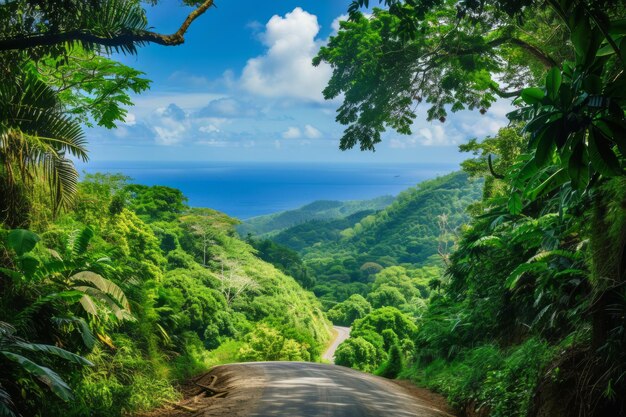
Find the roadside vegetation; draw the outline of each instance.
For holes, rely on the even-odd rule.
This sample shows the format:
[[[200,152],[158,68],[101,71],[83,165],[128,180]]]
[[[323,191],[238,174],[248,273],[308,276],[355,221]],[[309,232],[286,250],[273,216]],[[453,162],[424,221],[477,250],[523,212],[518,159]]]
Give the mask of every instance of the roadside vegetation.
[[[338,33],[323,46],[313,64],[327,62],[335,71],[323,95],[343,100],[336,119],[347,127],[339,147],[373,150],[387,128],[409,135],[417,110],[425,107],[427,119],[446,123],[456,110],[477,110],[476,121],[502,99],[513,99],[510,124],[491,137],[471,139],[459,149],[472,155],[458,172],[425,182],[396,197],[351,204],[324,202],[256,224],[264,236],[237,236],[237,220],[208,208],[189,208],[181,191],[167,187],[138,185],[121,175],[87,175],[80,181],[71,158],[88,160],[83,124],[113,128],[125,117],[131,94],[147,90],[150,82],[141,73],[110,58],[113,51],[132,55],[143,44],[179,45],[188,29],[214,2],[185,0],[194,9],[178,31],[168,36],[150,31],[143,3],[133,0],[14,1],[0,3],[0,384],[0,416],[122,416],[178,400],[175,383],[222,362],[268,360],[318,360],[330,336],[330,321],[352,327],[351,337],[337,349],[337,363],[390,378],[404,377],[444,394],[463,414],[486,416],[626,416],[626,150],[626,10],[622,2],[606,0],[447,1],[381,0],[384,7],[364,16],[360,11],[369,1],[355,0]]]
[[[0,293],[0,416],[121,416],[143,411],[180,399],[175,384],[221,363],[252,360],[318,360],[330,337],[330,326],[313,294],[305,291],[294,279],[257,257],[254,249],[235,235],[236,220],[210,209],[190,209],[182,192],[167,187],[135,185],[122,175],[86,175],[80,180],[70,157],[87,160],[88,151],[82,125],[92,124],[112,128],[125,117],[131,94],[146,90],[150,83],[143,74],[109,58],[111,52],[134,54],[137,46],[150,42],[166,45],[182,44],[187,26],[212,6],[212,1],[184,1],[195,8],[175,36],[150,32],[143,5],[137,1],[17,1],[0,3]]]
[[[484,178],[482,198],[467,207],[471,218],[461,229],[451,255],[442,257],[443,274],[430,281],[428,303],[418,311],[369,309],[362,300],[339,295],[345,301],[329,315],[344,322],[354,317],[352,337],[338,348],[343,362],[356,368],[384,373],[399,356],[403,359],[401,375],[443,393],[466,415],[515,416],[588,416],[625,415],[626,335],[624,323],[626,266],[626,122],[625,115],[626,11],[622,2],[557,0],[513,2],[382,1],[389,9],[375,9],[370,17],[358,12],[367,0],[357,0],[350,9],[351,16],[318,55],[315,63],[328,62],[335,71],[324,93],[327,98],[343,97],[336,120],[346,125],[340,148],[374,149],[386,127],[408,135],[417,109],[425,109],[428,119],[446,123],[460,109],[477,109],[476,124],[498,99],[514,98],[509,125],[492,137],[474,139],[460,147],[474,156],[463,164],[463,170],[473,178]],[[384,332],[369,331],[381,316],[387,321]],[[371,305],[374,298],[369,285],[361,294]],[[390,218],[401,225],[405,217]],[[407,293],[399,290],[391,299]],[[403,252],[393,249],[391,257]],[[416,225],[402,224],[405,230]]]

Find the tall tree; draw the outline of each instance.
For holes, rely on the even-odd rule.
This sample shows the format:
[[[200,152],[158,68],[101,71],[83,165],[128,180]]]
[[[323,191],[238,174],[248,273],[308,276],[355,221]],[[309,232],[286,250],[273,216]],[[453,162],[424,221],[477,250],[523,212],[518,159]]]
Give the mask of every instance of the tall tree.
[[[0,3],[0,98],[2,109],[0,116],[0,187],[4,197],[0,203],[0,221],[11,227],[28,225],[33,186],[42,182],[52,198],[53,212],[69,207],[76,189],[77,173],[69,155],[87,161],[87,154],[81,124],[96,124],[110,128],[126,117],[126,106],[132,105],[129,92],[138,93],[147,89],[150,84],[140,72],[105,57],[112,52],[135,54],[138,46],[153,43],[169,46],[183,44],[185,34],[192,23],[213,5],[213,1],[183,0],[184,4],[195,7],[174,34],[167,35],[150,31],[145,9],[139,0],[17,0]],[[154,6],[158,1],[150,1]]]

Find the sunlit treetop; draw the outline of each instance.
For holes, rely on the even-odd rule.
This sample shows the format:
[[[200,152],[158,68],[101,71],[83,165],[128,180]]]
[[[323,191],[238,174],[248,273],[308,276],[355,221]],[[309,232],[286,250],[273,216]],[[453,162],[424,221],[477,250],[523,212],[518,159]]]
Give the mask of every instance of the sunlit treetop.
[[[349,149],[358,144],[362,150],[372,150],[381,140],[381,133],[389,127],[403,134],[410,134],[412,124],[420,107],[426,107],[427,119],[445,121],[449,113],[466,109],[484,112],[499,98],[517,98],[523,87],[539,83],[547,70],[565,61],[574,59],[574,49],[570,41],[570,33],[563,14],[571,5],[565,6],[530,2],[458,2],[449,0],[415,1],[381,0],[388,10],[375,9],[370,17],[359,12],[359,7],[371,5],[365,0],[356,0],[350,9],[351,19],[341,24],[341,29],[319,53],[314,62],[315,66],[325,61],[333,67],[333,75],[324,93],[327,100],[344,95],[343,104],[338,108],[337,121],[347,126],[340,144],[341,149]],[[590,15],[600,20],[610,19],[596,1],[586,6]],[[618,15],[623,12],[623,6],[614,7],[610,13]]]

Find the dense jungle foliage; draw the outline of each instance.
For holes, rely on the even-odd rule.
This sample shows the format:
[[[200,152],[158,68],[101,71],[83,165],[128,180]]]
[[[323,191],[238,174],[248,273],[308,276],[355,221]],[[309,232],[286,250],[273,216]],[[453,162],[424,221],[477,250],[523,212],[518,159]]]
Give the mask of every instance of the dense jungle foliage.
[[[45,415],[119,415],[125,412],[145,410],[178,397],[171,384],[223,362],[258,360],[317,360],[329,337],[328,324],[313,294],[305,292],[293,279],[256,257],[254,249],[236,237],[234,229],[237,221],[213,210],[186,208],[182,193],[174,188],[127,185],[125,177],[98,174],[86,176],[79,184],[72,208],[50,223],[33,222],[31,232],[23,229],[2,230],[3,283],[1,300],[3,365],[0,374],[2,388],[22,415],[36,415],[46,409]],[[70,406],[47,393],[46,386],[62,400],[74,397]]]
[[[358,208],[307,223],[304,215],[271,227],[275,241],[236,237],[235,220],[209,209],[189,209],[180,190],[131,184],[120,175],[92,175],[80,182],[70,157],[87,160],[83,123],[113,128],[125,115],[131,96],[150,87],[143,74],[110,58],[112,51],[133,54],[142,44],[180,45],[190,24],[214,4],[210,1],[184,0],[195,8],[178,31],[170,36],[151,32],[142,3],[137,0],[19,0],[0,3],[0,387],[0,416],[114,416],[148,409],[179,397],[172,383],[215,364],[235,360],[316,360],[330,333],[320,302],[285,272],[316,292],[333,322],[352,326],[351,336],[337,351],[337,363],[389,377],[406,377],[442,393],[466,415],[515,416],[626,416],[626,20],[624,3],[616,0],[462,0],[381,0],[386,7],[365,15],[358,11],[370,1],[355,0],[340,31],[323,46],[313,64],[330,63],[334,73],[323,95],[342,100],[336,119],[347,127],[339,147],[374,149],[387,128],[409,135],[418,110],[426,105],[426,118],[443,122],[462,108],[486,113],[498,99],[513,98],[510,125],[493,137],[468,141],[460,150],[474,154],[457,173],[427,182],[399,196],[391,206]]]
[[[626,63],[626,11],[622,1],[444,1],[382,0],[388,9],[374,9],[372,17],[358,11],[368,0],[355,0],[350,10],[351,17],[321,50],[314,63],[328,62],[335,71],[324,93],[327,98],[342,97],[336,120],[347,126],[340,147],[374,149],[386,127],[408,135],[417,110],[425,105],[428,119],[446,122],[450,112],[473,108],[484,114],[498,98],[513,98],[513,111],[507,115],[511,123],[494,137],[474,139],[460,147],[476,156],[462,164],[470,176],[485,178],[482,199],[468,208],[472,218],[463,228],[455,249],[445,261],[445,272],[434,284],[425,308],[412,312],[368,307],[366,299],[350,297],[335,318],[354,320],[351,338],[337,350],[341,362],[355,368],[407,377],[446,395],[465,415],[498,416],[626,416],[626,291]]]
[[[297,250],[310,277],[313,290],[328,308],[354,294],[366,295],[380,286],[375,283],[375,275],[383,269],[398,266],[410,271],[408,281],[419,276],[425,285],[432,279],[438,280],[440,270],[453,247],[460,226],[470,220],[465,208],[480,198],[483,180],[470,180],[466,173],[454,173],[432,180],[426,181],[401,193],[389,206],[376,212],[360,211],[345,217],[329,220],[310,220],[284,230],[270,238],[276,251],[282,246],[284,254]],[[402,294],[401,299],[411,300],[413,292]]]
[[[125,117],[131,94],[146,90],[150,83],[140,72],[111,59],[111,51],[132,54],[143,44],[180,45],[190,24],[212,6],[212,1],[184,0],[187,5],[195,7],[175,35],[163,35],[150,31],[143,3],[134,0],[60,1],[18,1],[0,2],[0,276],[0,416],[120,416],[148,410],[179,398],[175,384],[218,363],[257,360],[318,360],[330,336],[330,327],[316,298],[289,276],[255,256],[257,251],[235,235],[236,220],[209,209],[190,209],[180,190],[131,184],[124,175],[87,175],[80,181],[71,157],[88,160],[83,125],[98,125],[113,129]]]

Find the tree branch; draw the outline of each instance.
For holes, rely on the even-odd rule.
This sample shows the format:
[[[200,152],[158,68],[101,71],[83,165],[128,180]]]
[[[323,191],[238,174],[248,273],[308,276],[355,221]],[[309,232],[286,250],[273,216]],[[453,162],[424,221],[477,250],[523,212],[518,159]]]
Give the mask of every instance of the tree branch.
[[[520,96],[522,90],[506,91],[502,90],[495,85],[490,85],[489,88],[497,95],[502,98],[511,98]]]
[[[214,0],[207,0],[189,14],[178,30],[174,34],[167,35],[149,31],[124,31],[112,37],[105,37],[92,33],[87,30],[78,29],[65,32],[36,34],[31,36],[0,39],[0,51],[25,49],[42,46],[49,46],[61,43],[78,41],[81,42],[91,43],[113,48],[133,43],[153,43],[166,46],[175,46],[184,43],[184,36],[192,22],[207,11],[210,7],[214,5]]]
[[[525,42],[520,39],[516,38],[511,38],[509,42],[512,44],[520,47],[529,53],[545,66],[548,69],[553,67],[558,66],[558,63],[552,58],[544,53],[538,48]]]

